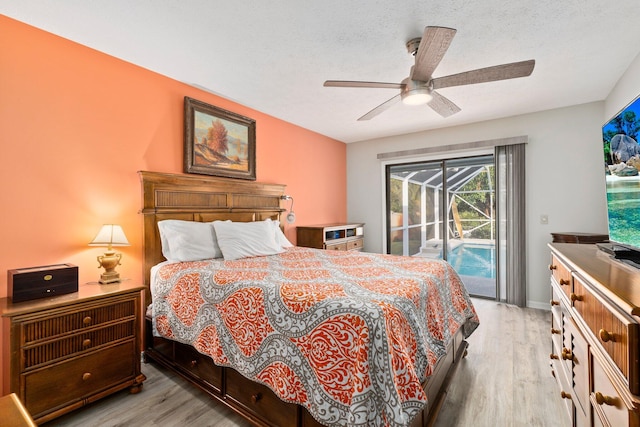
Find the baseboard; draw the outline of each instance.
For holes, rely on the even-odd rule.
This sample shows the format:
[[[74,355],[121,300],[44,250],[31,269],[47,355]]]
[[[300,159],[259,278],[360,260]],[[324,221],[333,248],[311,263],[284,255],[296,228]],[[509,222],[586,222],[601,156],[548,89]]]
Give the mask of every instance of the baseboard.
[[[530,301],[532,300],[528,301],[527,302],[527,307],[537,309],[545,310],[549,311],[550,309],[550,304],[547,302]]]

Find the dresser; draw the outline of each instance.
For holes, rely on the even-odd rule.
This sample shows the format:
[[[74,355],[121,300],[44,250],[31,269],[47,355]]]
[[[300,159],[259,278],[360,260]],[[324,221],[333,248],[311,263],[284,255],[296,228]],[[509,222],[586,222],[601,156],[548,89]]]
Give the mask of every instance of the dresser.
[[[36,423],[40,424],[122,389],[129,388],[134,393],[139,391],[145,378],[141,371],[142,330],[144,287],[126,282],[107,285],[87,284],[79,286],[78,292],[45,299],[13,303],[7,298],[0,299],[3,333],[3,395],[15,393],[22,402]]]
[[[640,427],[640,270],[611,259],[609,255],[599,250],[596,245],[552,243],[550,264],[551,280],[551,344],[550,365],[559,387],[558,399],[562,399],[575,427],[590,426]]]
[[[300,226],[296,228],[297,236],[297,246],[309,247],[314,248],[330,250],[340,250],[344,251],[351,250],[362,250],[364,243],[364,223],[333,223],[331,224],[304,226]]]

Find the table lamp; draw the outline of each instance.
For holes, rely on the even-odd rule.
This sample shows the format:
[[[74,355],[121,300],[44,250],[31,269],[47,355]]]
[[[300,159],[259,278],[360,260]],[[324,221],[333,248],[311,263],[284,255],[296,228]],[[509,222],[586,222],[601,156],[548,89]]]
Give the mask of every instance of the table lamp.
[[[97,257],[99,268],[104,268],[105,270],[100,277],[99,284],[106,284],[120,282],[120,277],[119,273],[115,271],[115,267],[119,265],[122,257],[122,253],[117,253],[111,248],[114,246],[128,246],[130,245],[123,231],[121,226],[113,224],[104,224],[94,239],[89,244],[89,246],[106,246],[107,248],[104,254]]]

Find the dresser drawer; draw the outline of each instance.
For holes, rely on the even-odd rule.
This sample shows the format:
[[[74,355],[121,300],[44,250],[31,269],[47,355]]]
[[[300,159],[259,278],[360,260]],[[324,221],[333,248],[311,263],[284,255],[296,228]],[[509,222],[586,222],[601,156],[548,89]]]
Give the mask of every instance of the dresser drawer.
[[[572,282],[572,277],[571,270],[554,255],[556,254],[552,254],[551,259],[551,263],[548,268],[551,270],[552,276],[555,282],[559,284],[561,289],[568,298],[571,294],[572,288],[571,284]]]
[[[639,349],[629,345],[630,342],[637,342],[638,332],[638,324],[632,322],[621,314],[611,309],[593,294],[579,277],[574,278],[574,293],[572,297],[573,305],[596,338],[597,343],[606,351],[622,374],[629,382],[630,391],[635,394],[640,394],[640,385],[638,375],[638,353]]]
[[[23,360],[22,370],[26,371],[37,368],[42,365],[73,356],[123,339],[132,338],[136,335],[136,321],[134,317],[130,319],[81,332],[76,333],[46,341],[41,341],[34,345],[26,345],[22,348]]]
[[[590,392],[589,375],[589,354],[587,342],[576,326],[573,320],[567,320],[567,327],[570,337],[570,341],[563,351],[562,358],[568,363],[572,370],[571,380],[573,388],[573,400],[576,412],[576,418],[582,420],[585,426],[590,425],[589,420],[591,411],[589,397]]]
[[[227,398],[231,399],[268,422],[272,425],[283,427],[293,427],[297,425],[297,405],[285,402],[281,400],[266,386],[249,380],[231,368],[227,368],[225,381],[226,385]]]
[[[560,296],[561,291],[558,289],[559,285],[552,283],[551,289],[552,293],[552,296],[550,301],[551,311],[553,315],[556,319],[559,324],[562,325],[562,313],[564,304],[562,303],[563,299]]]
[[[19,319],[21,323],[21,344],[27,345],[37,341],[62,335],[129,317],[135,319],[138,300],[134,297],[128,297],[112,298],[106,305],[103,300],[99,304],[93,303],[79,304],[62,309],[41,312],[31,319]]]
[[[631,420],[634,416],[636,419],[633,425],[637,425],[637,414],[629,411],[620,395],[617,391],[605,372],[599,359],[594,355],[592,355],[593,377],[593,391],[590,397],[592,403],[594,415],[594,424],[600,424],[608,426],[625,427],[632,425]]]
[[[560,389],[558,394],[563,400],[564,405],[568,414],[573,414],[572,389],[569,382],[569,378],[572,372],[566,372],[566,367],[560,358],[561,349],[552,344],[551,365],[553,372]]]
[[[52,364],[44,368],[20,375],[25,393],[23,398],[25,406],[34,418],[39,418],[43,412],[49,412],[59,407],[80,400],[86,396],[108,388],[135,376],[136,360],[135,341],[131,340],[119,345],[56,364]]]
[[[552,320],[551,325],[551,333],[552,341],[554,348],[558,348],[560,349],[564,347],[563,332],[562,316],[560,313],[560,319],[554,314],[552,314],[551,319]]]

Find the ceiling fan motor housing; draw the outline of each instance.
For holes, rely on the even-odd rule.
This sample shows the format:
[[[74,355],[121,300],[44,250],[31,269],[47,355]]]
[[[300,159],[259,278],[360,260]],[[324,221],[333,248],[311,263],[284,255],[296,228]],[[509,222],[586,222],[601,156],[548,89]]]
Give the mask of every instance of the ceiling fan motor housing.
[[[418,105],[428,103],[432,98],[432,86],[431,82],[425,82],[409,79],[411,78],[407,78],[402,81],[403,86],[401,90],[401,98],[404,103],[410,105]]]
[[[418,50],[420,42],[421,42],[421,37],[420,37],[409,40],[406,44],[406,47],[409,54],[413,56],[415,56]]]

